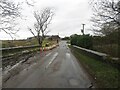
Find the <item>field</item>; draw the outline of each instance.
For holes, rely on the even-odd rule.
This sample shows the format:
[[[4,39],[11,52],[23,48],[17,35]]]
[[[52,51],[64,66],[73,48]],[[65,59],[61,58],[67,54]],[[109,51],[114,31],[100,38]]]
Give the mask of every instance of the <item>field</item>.
[[[34,40],[3,40],[2,43],[2,48],[14,47],[23,46],[37,45],[38,45],[38,44],[36,39],[32,39]]]
[[[28,39],[24,40],[2,40],[2,48],[15,47],[21,46],[25,46],[38,45],[38,43],[36,39],[34,38],[31,40],[26,40]],[[57,42],[55,41],[51,41],[46,39],[43,41],[43,45],[41,46],[45,46],[46,44],[50,45],[54,45],[53,44]]]
[[[23,46],[29,46],[36,45],[37,46],[38,44],[37,40],[35,39],[31,39],[33,40],[6,40],[2,41],[2,48],[16,47]],[[13,55],[14,54],[23,52],[27,50],[30,51],[28,50],[41,49],[39,47],[33,47],[35,48],[31,47],[33,48],[28,48],[18,49],[10,50],[6,50],[2,52],[2,56],[6,56]],[[45,47],[51,46],[57,43],[55,40],[51,40],[51,41],[47,39],[46,38],[43,42],[42,46]]]

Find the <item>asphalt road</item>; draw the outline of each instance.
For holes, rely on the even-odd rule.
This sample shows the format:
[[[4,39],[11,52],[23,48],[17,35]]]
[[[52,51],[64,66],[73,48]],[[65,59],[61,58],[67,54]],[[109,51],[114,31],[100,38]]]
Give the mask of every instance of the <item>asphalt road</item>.
[[[6,88],[87,88],[91,85],[91,81],[88,74],[86,73],[82,67],[78,62],[74,56],[72,54],[65,41],[61,41],[59,44],[59,46],[51,51],[45,53],[47,54],[41,59],[39,54],[38,58],[38,62],[35,63],[30,66],[29,68],[25,69],[22,71],[17,75],[11,78],[5,83],[3,83],[3,87]]]

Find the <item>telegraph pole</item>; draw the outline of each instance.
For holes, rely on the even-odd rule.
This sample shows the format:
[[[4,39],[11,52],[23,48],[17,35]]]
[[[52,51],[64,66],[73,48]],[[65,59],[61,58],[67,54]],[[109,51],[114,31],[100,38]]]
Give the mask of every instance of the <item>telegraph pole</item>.
[[[81,24],[83,25],[83,29],[81,31],[83,34],[84,36],[84,28],[85,24]]]

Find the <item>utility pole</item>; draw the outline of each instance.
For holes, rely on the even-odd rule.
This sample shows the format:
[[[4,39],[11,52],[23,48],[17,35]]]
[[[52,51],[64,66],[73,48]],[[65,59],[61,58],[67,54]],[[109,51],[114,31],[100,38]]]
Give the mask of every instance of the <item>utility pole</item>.
[[[81,31],[83,34],[84,36],[84,28],[85,24],[81,24],[83,25],[83,29]]]

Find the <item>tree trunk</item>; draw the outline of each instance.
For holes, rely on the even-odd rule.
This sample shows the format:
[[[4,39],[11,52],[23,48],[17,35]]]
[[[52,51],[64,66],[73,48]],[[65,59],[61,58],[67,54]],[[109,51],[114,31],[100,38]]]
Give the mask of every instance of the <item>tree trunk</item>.
[[[42,42],[43,42],[42,38],[38,37],[38,42],[41,49],[42,47],[42,53],[43,51]]]

